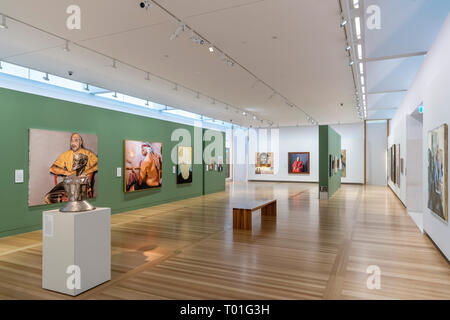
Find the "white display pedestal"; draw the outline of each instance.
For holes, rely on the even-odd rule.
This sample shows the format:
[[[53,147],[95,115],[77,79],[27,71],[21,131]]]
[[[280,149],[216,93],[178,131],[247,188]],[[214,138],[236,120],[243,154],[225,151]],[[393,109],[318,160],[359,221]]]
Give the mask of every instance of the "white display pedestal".
[[[43,260],[42,287],[46,289],[74,296],[86,291],[111,279],[111,273],[110,208],[98,208],[92,211],[69,213],[63,213],[58,210],[43,211]]]

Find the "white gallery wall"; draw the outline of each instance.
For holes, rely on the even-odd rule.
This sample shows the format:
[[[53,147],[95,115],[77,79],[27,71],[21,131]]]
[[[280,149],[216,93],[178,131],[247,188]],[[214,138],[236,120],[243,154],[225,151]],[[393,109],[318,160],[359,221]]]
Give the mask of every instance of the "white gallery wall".
[[[250,180],[298,182],[318,182],[319,177],[318,166],[318,153],[319,149],[318,132],[318,126],[300,126],[298,127],[282,127],[278,129],[249,129],[249,155],[248,178]],[[363,183],[364,165],[364,131],[362,122],[353,124],[333,125],[330,126],[341,135],[341,148],[347,150],[347,174],[346,178],[342,178],[342,183]],[[310,152],[310,174],[288,174],[288,152]],[[255,161],[257,152],[274,152],[274,174],[255,174]]]
[[[331,125],[331,126],[337,133],[341,135],[341,149],[346,150],[346,163],[347,167],[346,172],[346,177],[341,177],[341,183],[364,183],[364,124],[362,123]]]
[[[406,118],[403,118],[402,121],[399,121],[392,124],[388,140],[388,147],[387,152],[389,152],[391,147],[395,144],[400,146],[400,158],[406,159],[407,150],[406,145]],[[400,172],[400,187],[392,182],[390,178],[388,180],[388,184],[394,192],[403,203],[406,207],[406,180],[405,175]],[[390,174],[390,168],[388,168]]]
[[[386,186],[387,182],[386,174],[387,158],[387,121],[383,120],[378,121],[367,121],[366,124],[366,172],[367,184],[374,185]]]
[[[447,18],[440,32],[427,55],[410,88],[404,98],[396,114],[392,120],[390,143],[402,140],[398,137],[406,136],[406,130],[405,119],[413,113],[419,104],[423,103],[424,108],[423,115],[422,150],[422,171],[416,174],[422,174],[423,187],[422,185],[422,193],[423,229],[430,237],[448,259],[450,259],[450,227],[448,222],[442,220],[429,210],[427,206],[428,196],[428,178],[427,139],[429,131],[445,123],[450,125],[450,58],[450,17]],[[413,159],[414,154],[410,155],[406,149],[407,145],[403,138],[404,147],[407,158],[407,163]],[[399,194],[403,201],[410,197],[400,192]],[[406,179],[413,174],[407,167],[407,174]],[[450,164],[447,158],[447,166]],[[407,201],[405,206],[409,207]]]

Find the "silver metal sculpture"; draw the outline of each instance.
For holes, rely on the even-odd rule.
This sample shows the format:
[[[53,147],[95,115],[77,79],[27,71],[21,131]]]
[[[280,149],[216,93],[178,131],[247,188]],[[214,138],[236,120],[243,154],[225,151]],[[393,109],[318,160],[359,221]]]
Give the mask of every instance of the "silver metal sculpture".
[[[76,172],[76,175],[69,176],[65,178],[63,182],[64,188],[68,196],[69,200],[60,210],[62,212],[77,212],[94,210],[96,208],[87,202],[87,193],[89,186],[90,181],[89,177],[84,174],[84,171],[88,161],[88,156],[80,153],[75,153],[73,159],[72,170]]]

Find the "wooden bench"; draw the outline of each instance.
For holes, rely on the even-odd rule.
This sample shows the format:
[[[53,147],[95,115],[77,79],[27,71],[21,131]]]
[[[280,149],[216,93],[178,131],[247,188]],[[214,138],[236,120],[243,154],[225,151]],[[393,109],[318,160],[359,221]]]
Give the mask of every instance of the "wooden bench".
[[[277,209],[276,200],[253,200],[251,201],[247,201],[233,205],[233,228],[240,229],[252,230],[252,212],[261,209],[261,216],[272,216],[276,217]]]

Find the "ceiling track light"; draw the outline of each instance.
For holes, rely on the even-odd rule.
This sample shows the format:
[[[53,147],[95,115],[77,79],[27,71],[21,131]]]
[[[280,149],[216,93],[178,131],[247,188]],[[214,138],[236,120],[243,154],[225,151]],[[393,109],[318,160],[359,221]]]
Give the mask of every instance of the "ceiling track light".
[[[6,17],[5,15],[1,15],[2,18],[1,19],[0,29],[6,30],[7,28],[8,30],[8,27],[6,23]]]
[[[243,116],[246,116],[247,114],[244,110],[242,113]]]
[[[348,21],[346,19],[342,18],[342,20],[340,24],[341,29],[342,28],[346,25]]]
[[[114,92],[113,97],[115,98],[119,97],[117,95],[117,92]]]
[[[69,44],[69,40],[66,40],[65,43],[65,45],[63,49],[65,52],[69,52],[70,51]]]
[[[203,45],[205,42],[205,40],[201,38],[192,30],[191,29],[190,39],[194,42],[200,45]]]
[[[112,61],[112,65],[110,66],[114,69],[117,69],[117,62],[114,58]]]
[[[149,106],[149,100],[146,100],[146,101],[145,105],[148,106]]]
[[[170,40],[173,40],[177,38],[182,32],[186,31],[187,28],[185,24],[183,23],[181,24],[180,24],[173,34],[170,36]]]
[[[150,77],[150,73],[148,72],[147,71],[145,80],[150,81],[151,80]]]
[[[208,48],[210,53],[213,53],[214,52],[214,48],[211,44],[209,47],[210,48]]]
[[[140,7],[143,9],[149,10],[152,4],[151,0],[145,0],[141,2],[140,3]]]
[[[349,63],[349,66],[353,66],[354,62],[352,59]]]
[[[235,63],[233,61],[229,60],[228,59],[227,64],[228,66],[233,67],[234,67]]]
[[[49,78],[49,74],[47,73],[45,73],[45,77],[44,75],[43,80],[47,81],[51,80]]]
[[[351,50],[351,46],[350,45],[346,47],[345,50],[345,51],[349,52]]]
[[[90,89],[89,84],[86,84],[84,88],[85,91],[90,91]]]

